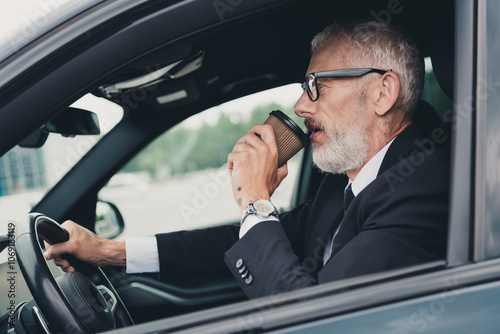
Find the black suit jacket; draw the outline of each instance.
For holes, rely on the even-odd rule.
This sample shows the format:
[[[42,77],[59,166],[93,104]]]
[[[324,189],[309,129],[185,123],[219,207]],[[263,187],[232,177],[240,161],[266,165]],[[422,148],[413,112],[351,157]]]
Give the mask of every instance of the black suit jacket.
[[[391,145],[383,161],[377,178],[355,197],[345,215],[342,208],[343,190],[347,182],[347,177],[339,184],[339,177],[326,176],[314,199],[281,216],[279,222],[272,221],[261,223],[252,228],[242,239],[238,241],[238,228],[225,226],[203,230],[157,235],[160,258],[160,270],[162,279],[178,271],[185,274],[216,276],[226,275],[228,267],[249,297],[258,297],[292,290],[325,282],[392,269],[444,258],[446,249],[449,179],[448,151],[430,143],[427,150],[420,150],[417,132],[410,126],[401,133]],[[340,223],[340,230],[334,241],[331,257],[324,267],[322,263],[324,248]],[[220,259],[226,250],[225,257],[226,269]]]

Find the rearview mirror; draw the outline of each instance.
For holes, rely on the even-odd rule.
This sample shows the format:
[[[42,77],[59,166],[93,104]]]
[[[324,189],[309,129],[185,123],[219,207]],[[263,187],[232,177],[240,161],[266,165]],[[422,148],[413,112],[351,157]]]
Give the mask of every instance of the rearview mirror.
[[[25,148],[39,148],[43,146],[46,141],[48,137],[48,132],[42,129],[43,128],[38,128],[32,133],[23,139],[18,145]]]
[[[62,134],[64,136],[69,137],[73,137],[77,135],[95,135],[100,134],[100,129],[97,115],[90,111],[70,107],[49,121],[40,128],[36,130],[21,141],[18,145],[25,148],[39,148],[46,142],[49,132]]]
[[[95,113],[86,110],[69,107],[69,108],[52,119],[45,124],[43,129],[49,132],[58,133],[62,134],[64,136],[89,135],[95,135],[100,134],[100,129],[97,116]]]

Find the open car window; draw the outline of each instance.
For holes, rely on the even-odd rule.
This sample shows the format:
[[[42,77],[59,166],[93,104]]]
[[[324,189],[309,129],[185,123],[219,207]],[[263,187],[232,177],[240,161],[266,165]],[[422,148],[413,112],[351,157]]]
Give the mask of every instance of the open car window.
[[[255,124],[263,123],[272,110],[281,110],[303,127],[303,121],[293,113],[293,105],[302,92],[299,84],[293,84],[254,94],[211,108],[189,118],[170,129],[146,147],[116,174],[98,194],[99,199],[112,203],[117,206],[125,221],[125,229],[119,238],[146,236],[178,230],[186,230],[237,222],[242,218],[232,196],[230,175],[227,169],[227,156],[232,150],[237,140],[247,132]],[[273,195],[272,201],[281,212],[290,209],[293,191],[299,172],[303,149],[288,162],[288,175]]]

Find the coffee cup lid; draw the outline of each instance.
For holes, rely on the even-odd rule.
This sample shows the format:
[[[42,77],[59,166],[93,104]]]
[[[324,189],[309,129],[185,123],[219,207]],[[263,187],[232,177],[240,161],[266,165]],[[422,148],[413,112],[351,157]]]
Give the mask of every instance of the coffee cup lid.
[[[281,111],[279,110],[273,110],[270,114],[274,115],[276,117],[281,120],[284,124],[292,130],[302,142],[304,147],[306,146],[309,140],[309,137],[303,131],[294,121]]]

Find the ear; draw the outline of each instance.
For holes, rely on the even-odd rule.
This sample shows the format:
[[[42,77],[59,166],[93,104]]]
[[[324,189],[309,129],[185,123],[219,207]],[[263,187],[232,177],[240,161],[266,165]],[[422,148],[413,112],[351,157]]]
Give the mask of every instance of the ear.
[[[394,71],[389,71],[384,73],[378,82],[377,92],[375,104],[375,112],[380,116],[385,115],[388,111],[392,109],[396,102],[399,96],[400,86],[400,82],[399,77]]]

